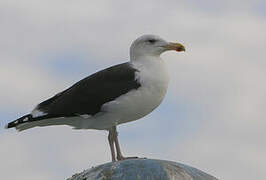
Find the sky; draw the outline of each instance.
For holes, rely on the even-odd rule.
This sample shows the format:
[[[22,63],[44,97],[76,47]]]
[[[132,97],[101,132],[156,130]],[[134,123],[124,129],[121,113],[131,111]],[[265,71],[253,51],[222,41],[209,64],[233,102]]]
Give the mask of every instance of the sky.
[[[165,100],[155,111],[140,120],[122,125],[118,127],[120,142],[125,155],[177,161],[197,168],[215,176],[220,179],[232,180],[239,179],[247,180],[251,179],[264,180],[266,175],[266,110],[266,59],[265,51],[266,43],[266,2],[261,0],[229,0],[213,1],[179,0],[115,1],[99,0],[95,1],[75,0],[29,0],[25,1],[11,0],[0,0],[0,127],[0,160],[0,179],[26,179],[30,180],[65,179],[82,170],[111,161],[106,132],[93,130],[74,130],[66,126],[35,128],[19,133],[12,129],[3,129],[5,124],[29,112],[40,102],[67,88],[81,79],[101,69],[129,60],[129,47],[133,40],[144,34],[156,34],[169,41],[183,43],[186,47],[186,53],[167,52],[161,56],[167,63],[171,80]]]

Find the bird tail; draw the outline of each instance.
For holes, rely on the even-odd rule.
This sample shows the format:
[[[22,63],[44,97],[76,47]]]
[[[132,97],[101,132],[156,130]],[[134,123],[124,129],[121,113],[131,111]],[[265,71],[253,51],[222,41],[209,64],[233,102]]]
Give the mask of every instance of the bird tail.
[[[79,117],[73,117],[65,118],[63,121],[60,117],[58,118],[50,118],[46,116],[39,117],[35,118],[30,114],[28,114],[24,116],[7,124],[5,127],[7,129],[12,128],[16,128],[16,130],[21,131],[36,127],[50,126],[59,125],[68,125],[79,129],[79,126],[82,130],[82,126],[79,125],[82,124],[83,120],[80,120]]]
[[[17,130],[17,126],[18,127],[22,125],[26,124],[31,121],[33,120],[31,119],[33,119],[31,114],[26,114],[28,115],[25,115],[9,123],[5,126],[6,129],[10,128],[14,128],[14,126]]]

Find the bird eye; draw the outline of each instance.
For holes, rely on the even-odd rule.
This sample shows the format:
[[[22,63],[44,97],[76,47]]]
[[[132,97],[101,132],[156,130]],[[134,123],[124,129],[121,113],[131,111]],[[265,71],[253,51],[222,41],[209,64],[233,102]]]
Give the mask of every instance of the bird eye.
[[[148,42],[152,44],[153,44],[158,40],[154,39],[149,39]]]

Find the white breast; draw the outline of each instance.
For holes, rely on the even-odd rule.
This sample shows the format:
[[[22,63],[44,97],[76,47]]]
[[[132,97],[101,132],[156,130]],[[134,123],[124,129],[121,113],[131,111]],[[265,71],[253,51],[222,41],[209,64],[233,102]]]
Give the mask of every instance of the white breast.
[[[153,111],[156,107],[160,105],[160,104],[164,98],[167,91],[169,79],[166,67],[164,61],[160,59],[150,59],[149,61],[145,60],[145,64],[142,63],[140,64],[137,63],[133,65],[140,70],[136,75],[137,75],[137,80],[140,82],[141,86],[135,93],[136,94],[134,100],[132,100],[132,106],[134,103],[134,108],[137,108],[139,111],[138,116],[136,116],[136,119],[140,118],[148,114]]]

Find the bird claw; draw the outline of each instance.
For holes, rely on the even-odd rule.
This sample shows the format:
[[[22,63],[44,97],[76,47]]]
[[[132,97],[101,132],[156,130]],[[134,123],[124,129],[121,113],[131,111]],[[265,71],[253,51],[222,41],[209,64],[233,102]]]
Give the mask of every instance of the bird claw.
[[[117,160],[120,161],[128,159],[138,159],[138,157],[127,157],[119,156],[118,155]]]

